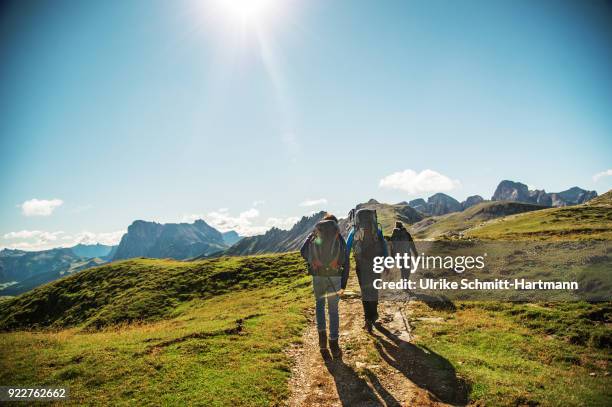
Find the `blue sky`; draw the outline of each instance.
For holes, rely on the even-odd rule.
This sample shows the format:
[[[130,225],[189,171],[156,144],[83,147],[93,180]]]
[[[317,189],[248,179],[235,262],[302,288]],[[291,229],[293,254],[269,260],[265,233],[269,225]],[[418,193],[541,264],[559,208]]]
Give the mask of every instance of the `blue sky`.
[[[6,3],[0,13],[0,246],[32,249],[72,244],[76,240],[114,242],[133,220],[185,221],[201,217],[222,229],[232,227],[251,235],[274,225],[288,227],[298,216],[326,208],[343,216],[349,208],[372,197],[384,202],[399,202],[443,191],[461,200],[475,193],[489,199],[500,179],[511,179],[553,192],[576,185],[603,193],[612,187],[612,174],[593,177],[612,168],[612,8],[603,1],[392,1],[254,0],[261,10],[240,9],[245,0],[123,1],[85,2],[63,0]]]

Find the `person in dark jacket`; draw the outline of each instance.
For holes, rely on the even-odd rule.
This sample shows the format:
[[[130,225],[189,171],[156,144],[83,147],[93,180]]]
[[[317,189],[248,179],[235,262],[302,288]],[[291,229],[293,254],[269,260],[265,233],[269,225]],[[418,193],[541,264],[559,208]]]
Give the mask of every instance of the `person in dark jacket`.
[[[416,246],[409,232],[404,226],[402,222],[397,221],[390,237],[391,245],[391,256],[394,256],[399,253],[401,255],[407,254],[411,257],[418,257],[418,254]],[[410,269],[405,268],[401,268],[401,278],[409,281],[411,272]]]
[[[373,271],[373,263],[374,257],[388,255],[387,246],[382,231],[379,227],[377,221],[376,211],[368,209],[361,209],[350,213],[350,217],[353,218],[354,225],[350,231],[347,240],[347,258],[353,248],[356,265],[356,271],[361,291],[363,309],[365,322],[364,327],[368,332],[372,332],[372,328],[378,318],[378,290],[375,289],[373,284],[375,279],[378,278]]]
[[[328,347],[326,319],[326,304],[329,318],[329,348],[335,358],[342,356],[338,341],[339,335],[339,319],[338,306],[340,297],[346,287],[349,271],[348,253],[346,249],[346,243],[338,228],[337,219],[334,215],[328,214],[315,227],[305,241],[301,248],[301,255],[308,263],[309,272],[312,276],[313,290],[315,297],[315,308],[316,321],[319,338],[319,347],[324,357],[328,356],[327,351]]]

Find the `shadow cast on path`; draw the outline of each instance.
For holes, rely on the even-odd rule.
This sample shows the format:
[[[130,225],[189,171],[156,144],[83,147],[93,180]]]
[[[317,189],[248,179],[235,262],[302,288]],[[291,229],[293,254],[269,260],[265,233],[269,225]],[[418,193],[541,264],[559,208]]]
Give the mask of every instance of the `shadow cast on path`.
[[[375,334],[376,347],[382,358],[390,365],[399,371],[415,384],[420,387],[427,390],[441,401],[447,403],[455,405],[467,405],[470,386],[462,379],[457,377],[455,369],[449,361],[426,347],[420,347],[400,339],[382,326],[376,328],[383,336]]]
[[[351,366],[347,365],[342,359],[325,360],[326,367],[334,379],[337,390],[342,406],[395,406],[400,406],[400,404],[382,385],[374,374],[370,371],[366,369],[365,373],[372,384],[371,385],[363,378],[358,375]],[[380,402],[381,398],[385,403]]]

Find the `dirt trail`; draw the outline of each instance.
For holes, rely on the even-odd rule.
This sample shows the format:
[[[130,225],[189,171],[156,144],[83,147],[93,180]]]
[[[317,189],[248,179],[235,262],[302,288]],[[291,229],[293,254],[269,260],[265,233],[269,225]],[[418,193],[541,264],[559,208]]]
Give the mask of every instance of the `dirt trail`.
[[[453,366],[442,357],[427,349],[411,344],[410,304],[396,301],[381,302],[378,307],[382,327],[369,334],[363,328],[363,311],[359,294],[349,290],[340,304],[340,342],[343,353],[342,359],[325,361],[319,352],[317,333],[314,321],[304,334],[302,347],[292,350],[295,362],[290,383],[291,396],[287,404],[293,406],[430,406],[465,405],[467,401],[467,386],[456,376]]]

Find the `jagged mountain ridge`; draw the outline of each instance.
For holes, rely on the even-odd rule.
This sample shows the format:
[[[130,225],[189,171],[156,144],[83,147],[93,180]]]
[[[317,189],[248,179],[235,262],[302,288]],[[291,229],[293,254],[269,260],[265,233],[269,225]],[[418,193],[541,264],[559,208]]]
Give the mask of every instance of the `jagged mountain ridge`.
[[[425,215],[430,216],[438,216],[448,214],[448,213],[459,212],[477,204],[483,201],[482,197],[478,195],[471,196],[461,203],[454,198],[444,193],[437,193],[429,197],[427,201],[421,198],[411,200],[408,205]]]
[[[582,204],[596,197],[597,191],[590,191],[577,187],[573,187],[564,191],[553,193],[548,193],[544,190],[529,190],[528,186],[522,183],[503,179],[497,187],[491,199],[494,201],[512,201],[532,203],[546,206],[561,207]]]
[[[274,227],[267,231],[265,234],[243,238],[226,250],[214,254],[210,257],[227,256],[236,256],[266,253],[278,253],[299,250],[303,242],[314,227],[323,217],[327,213],[323,211],[311,215],[302,217],[290,230],[282,230]]]
[[[228,248],[220,232],[200,219],[191,224],[185,223],[173,223],[161,224],[139,220],[135,221],[128,227],[128,231],[122,238],[113,260],[117,260],[138,257],[161,258],[170,258],[181,260],[195,257],[204,254],[209,254]]]

